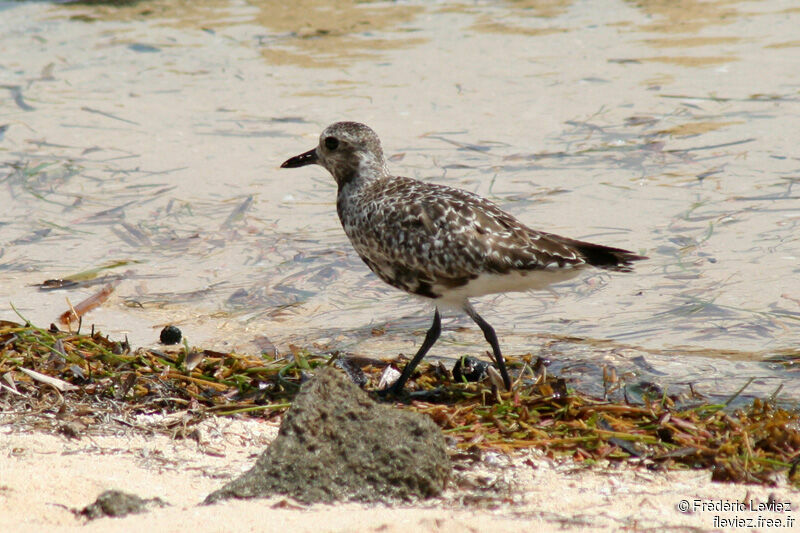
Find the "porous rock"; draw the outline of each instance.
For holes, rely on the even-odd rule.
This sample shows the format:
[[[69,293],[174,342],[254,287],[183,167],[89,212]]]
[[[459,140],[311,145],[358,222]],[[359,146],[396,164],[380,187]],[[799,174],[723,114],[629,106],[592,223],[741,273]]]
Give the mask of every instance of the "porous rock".
[[[129,514],[144,513],[149,507],[156,506],[162,507],[167,504],[159,498],[144,499],[132,494],[117,490],[107,490],[99,495],[95,502],[76,512],[91,520],[103,517],[123,517]]]
[[[304,384],[284,418],[278,436],[249,471],[208,496],[205,503],[212,503],[223,499],[265,497],[280,494],[287,495],[303,502],[361,501],[366,502],[404,500],[436,496],[443,490],[452,471],[441,429],[427,416],[392,408],[375,402],[334,368],[325,368],[318,371],[314,378]]]

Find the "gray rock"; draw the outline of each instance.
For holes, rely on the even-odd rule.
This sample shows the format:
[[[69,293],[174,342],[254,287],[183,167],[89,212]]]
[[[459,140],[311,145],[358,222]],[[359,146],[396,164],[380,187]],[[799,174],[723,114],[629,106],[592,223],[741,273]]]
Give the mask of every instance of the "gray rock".
[[[150,507],[157,506],[162,507],[168,504],[159,498],[144,499],[132,494],[117,490],[107,490],[99,495],[95,502],[76,512],[76,514],[82,515],[91,520],[103,517],[123,517],[129,514],[143,513]]]
[[[314,378],[304,384],[284,418],[278,436],[249,471],[208,496],[204,503],[212,503],[223,499],[264,497],[281,494],[309,503],[349,500],[367,502],[404,500],[437,496],[444,488],[452,471],[441,429],[426,416],[399,410],[377,403],[333,368],[319,369]]]

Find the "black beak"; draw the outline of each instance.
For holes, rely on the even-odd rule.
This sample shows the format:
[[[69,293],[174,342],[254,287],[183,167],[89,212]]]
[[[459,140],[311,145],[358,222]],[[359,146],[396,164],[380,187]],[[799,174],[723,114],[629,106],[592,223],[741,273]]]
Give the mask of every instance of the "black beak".
[[[318,163],[318,158],[316,152],[316,147],[302,154],[293,157],[287,160],[281,164],[281,168],[295,168],[317,163]]]

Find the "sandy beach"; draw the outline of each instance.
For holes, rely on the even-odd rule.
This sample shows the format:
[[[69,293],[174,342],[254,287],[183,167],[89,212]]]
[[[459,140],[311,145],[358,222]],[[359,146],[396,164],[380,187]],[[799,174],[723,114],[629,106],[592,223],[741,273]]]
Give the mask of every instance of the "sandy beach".
[[[711,482],[709,471],[651,472],[642,467],[600,465],[586,468],[571,461],[554,461],[529,452],[517,455],[489,454],[478,465],[457,473],[451,487],[441,498],[395,506],[348,504],[306,506],[282,497],[242,501],[235,500],[209,506],[199,505],[207,494],[250,467],[261,450],[275,435],[278,427],[273,423],[211,419],[201,425],[199,440],[174,440],[164,436],[143,436],[127,430],[112,436],[84,436],[76,440],[60,435],[11,433],[6,427],[0,435],[0,452],[4,456],[0,508],[6,518],[5,532],[64,531],[193,531],[204,532],[243,531],[397,531],[511,531],[532,530],[594,531],[687,531],[728,531],[740,528],[722,527],[721,520],[738,518],[750,521],[743,531],[797,530],[798,492],[782,483],[773,488]],[[104,518],[89,522],[69,511],[89,505],[103,490],[120,489],[148,498],[160,497],[170,506],[122,518]],[[757,510],[757,505],[771,500],[788,504],[782,512]],[[782,527],[766,527],[766,520],[782,520]],[[141,425],[158,424],[160,420],[142,418]],[[722,511],[722,505],[737,506],[734,511]],[[688,512],[681,512],[683,501],[689,502]],[[748,507],[739,511],[739,501]]]

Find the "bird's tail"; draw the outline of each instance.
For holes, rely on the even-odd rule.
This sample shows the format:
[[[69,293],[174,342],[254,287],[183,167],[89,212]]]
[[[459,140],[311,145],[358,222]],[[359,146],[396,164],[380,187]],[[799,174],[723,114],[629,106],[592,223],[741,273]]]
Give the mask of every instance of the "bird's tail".
[[[638,255],[627,250],[570,239],[560,237],[560,241],[578,250],[584,260],[590,265],[602,269],[621,272],[630,272],[633,270],[632,266],[635,261],[650,259],[645,256]]]

